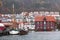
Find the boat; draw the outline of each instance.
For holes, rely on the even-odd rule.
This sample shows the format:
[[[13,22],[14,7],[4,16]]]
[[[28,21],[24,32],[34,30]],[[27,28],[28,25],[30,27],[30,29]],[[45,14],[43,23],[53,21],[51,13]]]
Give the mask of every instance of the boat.
[[[5,30],[7,30],[4,24],[2,23],[0,23],[0,36],[3,35],[8,35],[8,31]]]
[[[26,26],[23,25],[25,24],[22,24],[19,29],[19,33],[20,35],[24,35],[28,34],[29,30],[28,32],[28,27]]]
[[[24,35],[28,33],[27,29],[23,28],[24,26],[22,28],[24,29],[20,29],[18,28],[18,23],[16,22],[16,19],[14,14],[14,4],[13,4],[13,12],[12,13],[13,13],[13,16],[12,16],[12,29],[9,31],[9,33],[14,35],[14,34],[20,34],[20,35]],[[23,19],[24,20],[24,19]],[[17,29],[17,30],[16,30]],[[19,29],[19,30],[18,30]]]
[[[21,29],[19,34],[22,35],[24,35],[28,34],[28,31],[22,30]]]
[[[17,30],[12,29],[8,32],[10,33],[8,34],[15,35],[19,34],[19,31]]]
[[[24,28],[23,26],[23,29],[20,29],[20,33],[18,34],[23,35],[24,35],[28,34],[29,30],[28,32],[28,28]]]
[[[5,28],[4,24],[0,23],[0,34],[4,32]]]

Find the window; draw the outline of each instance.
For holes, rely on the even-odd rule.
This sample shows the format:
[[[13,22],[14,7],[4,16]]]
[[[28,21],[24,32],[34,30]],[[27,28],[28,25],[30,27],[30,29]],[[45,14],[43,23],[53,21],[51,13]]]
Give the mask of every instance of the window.
[[[46,21],[44,21],[44,24],[46,24]]]
[[[44,29],[46,29],[46,21],[44,21]]]

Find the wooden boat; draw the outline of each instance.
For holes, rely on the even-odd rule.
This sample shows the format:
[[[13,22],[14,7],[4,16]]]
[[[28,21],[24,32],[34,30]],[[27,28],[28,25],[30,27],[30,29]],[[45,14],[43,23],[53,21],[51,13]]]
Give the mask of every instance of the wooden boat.
[[[19,33],[20,35],[24,35],[28,34],[28,28],[26,27],[27,28],[24,27],[20,27]],[[23,26],[23,24],[21,25]]]
[[[29,31],[21,30],[19,34],[21,35],[25,35],[29,33],[27,32]]]

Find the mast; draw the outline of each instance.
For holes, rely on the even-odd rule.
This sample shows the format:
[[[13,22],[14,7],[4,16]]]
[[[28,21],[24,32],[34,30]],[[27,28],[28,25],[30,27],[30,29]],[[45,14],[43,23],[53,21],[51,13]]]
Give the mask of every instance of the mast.
[[[24,21],[25,23],[24,11],[24,0],[22,3],[23,11],[22,9],[23,15],[23,30],[24,28],[24,24],[25,26]]]
[[[14,2],[12,6],[12,10],[13,18],[12,16],[13,21],[17,20],[15,19],[14,10]]]
[[[12,28],[15,29],[16,29],[17,24],[16,21],[15,15],[14,12],[15,14],[14,8],[14,4],[13,2],[12,9],[12,24],[13,22]]]

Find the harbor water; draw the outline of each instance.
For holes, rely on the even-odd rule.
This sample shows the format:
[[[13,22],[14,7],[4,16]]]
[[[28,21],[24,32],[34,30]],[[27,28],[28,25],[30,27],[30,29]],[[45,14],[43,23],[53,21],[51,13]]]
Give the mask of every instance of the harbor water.
[[[0,36],[0,40],[60,40],[60,31],[52,32],[36,32],[32,31],[34,32],[30,32],[26,35],[10,35]]]

